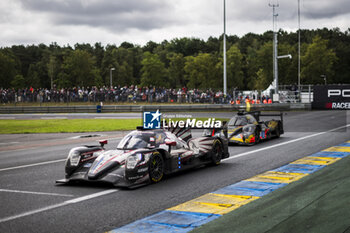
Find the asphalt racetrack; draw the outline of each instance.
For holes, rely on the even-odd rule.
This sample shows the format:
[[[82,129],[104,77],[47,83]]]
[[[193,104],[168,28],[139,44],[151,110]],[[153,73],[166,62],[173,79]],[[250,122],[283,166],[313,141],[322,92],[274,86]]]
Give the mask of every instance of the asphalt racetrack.
[[[179,204],[220,188],[275,168],[324,149],[341,143],[350,140],[349,126],[350,114],[346,111],[312,111],[310,112],[287,112],[284,118],[285,133],[281,138],[263,142],[254,146],[233,146],[229,148],[231,157],[223,161],[218,167],[203,167],[190,171],[180,173],[166,177],[163,181],[157,184],[145,186],[134,190],[120,189],[107,186],[71,186],[55,185],[55,180],[64,178],[64,162],[68,152],[72,147],[84,144],[94,144],[98,140],[108,138],[109,142],[105,149],[114,148],[126,132],[92,133],[99,137],[78,138],[79,134],[0,135],[0,232],[105,232]],[[207,113],[211,117],[229,117],[231,113]],[[108,117],[118,117],[118,114],[109,114]],[[205,113],[201,113],[200,117],[206,117]],[[94,118],[94,114],[87,117]],[[125,117],[131,117],[127,113]]]

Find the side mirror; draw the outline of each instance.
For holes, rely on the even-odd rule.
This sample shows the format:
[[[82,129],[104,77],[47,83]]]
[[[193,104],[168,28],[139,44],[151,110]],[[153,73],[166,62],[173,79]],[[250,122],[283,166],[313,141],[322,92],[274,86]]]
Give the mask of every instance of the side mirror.
[[[103,146],[104,148],[104,145],[108,144],[108,140],[100,140],[99,142],[102,148]]]
[[[154,137],[150,137],[149,139],[149,143],[147,145],[148,148],[154,148],[156,144],[156,141]]]
[[[166,140],[165,141],[166,145],[171,146],[176,146],[176,141]]]

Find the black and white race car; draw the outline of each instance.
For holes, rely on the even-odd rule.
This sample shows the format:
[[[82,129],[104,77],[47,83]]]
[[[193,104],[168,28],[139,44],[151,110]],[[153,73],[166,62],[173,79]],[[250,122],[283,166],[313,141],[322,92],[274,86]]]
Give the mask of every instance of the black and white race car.
[[[190,129],[186,129],[182,128],[169,130],[162,129],[150,130],[145,130],[140,128],[131,132],[124,137],[116,148],[111,150],[105,150],[104,146],[108,141],[100,141],[100,146],[82,146],[71,149],[67,158],[65,166],[65,179],[57,180],[56,183],[70,183],[78,181],[93,182],[102,182],[109,183],[115,186],[128,187],[134,187],[149,183],[156,183],[162,180],[164,175],[206,164],[211,164],[218,165],[223,158],[229,157],[228,146],[228,142],[222,129],[205,130],[204,136],[196,138],[192,138]]]

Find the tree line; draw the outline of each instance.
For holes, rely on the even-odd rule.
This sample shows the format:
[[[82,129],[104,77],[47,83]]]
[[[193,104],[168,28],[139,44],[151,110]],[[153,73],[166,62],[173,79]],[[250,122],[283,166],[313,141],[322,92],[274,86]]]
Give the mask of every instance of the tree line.
[[[133,85],[178,88],[183,87],[205,89],[209,88],[222,89],[223,70],[222,37],[210,37],[206,41],[196,38],[176,38],[170,41],[165,40],[160,43],[149,41],[144,47],[127,42],[123,42],[118,46],[111,44],[102,47],[101,43],[89,44],[80,44],[60,46],[56,43],[33,45],[16,45],[0,48],[0,88],[22,88],[30,86],[36,88],[50,88],[52,79],[56,88],[74,87],[109,86],[111,67],[116,69],[112,71],[113,79],[113,86],[126,86]],[[322,84],[324,80],[323,75],[327,76],[327,83],[350,83],[350,29],[343,32],[339,28],[331,29],[324,28],[315,30],[301,30],[301,84]],[[249,33],[241,37],[233,35],[227,37],[227,89],[266,89],[273,79],[272,68],[273,34],[271,30],[261,34]],[[292,59],[279,59],[279,84],[289,85],[297,83],[298,77],[298,33],[279,30],[278,35],[278,55],[292,54]]]

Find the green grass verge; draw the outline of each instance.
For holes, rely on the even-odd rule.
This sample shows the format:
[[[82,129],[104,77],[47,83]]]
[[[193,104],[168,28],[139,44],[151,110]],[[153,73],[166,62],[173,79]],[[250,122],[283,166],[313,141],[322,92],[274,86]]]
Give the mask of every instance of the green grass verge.
[[[38,120],[0,120],[0,134],[14,134],[37,133],[62,133],[85,132],[94,132],[111,131],[130,130],[134,130],[138,126],[142,126],[142,119],[65,119],[45,120],[42,119]],[[197,120],[201,120],[204,121],[209,119],[207,118],[197,118]],[[183,118],[173,119],[174,120],[187,120]],[[218,119],[219,120],[228,120],[223,118]]]
[[[35,133],[59,133],[82,132],[92,132],[105,131],[128,130],[133,130],[138,126],[142,124],[141,119],[60,119],[56,120],[0,120],[0,134],[12,134]]]

